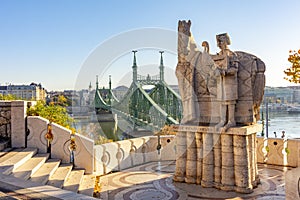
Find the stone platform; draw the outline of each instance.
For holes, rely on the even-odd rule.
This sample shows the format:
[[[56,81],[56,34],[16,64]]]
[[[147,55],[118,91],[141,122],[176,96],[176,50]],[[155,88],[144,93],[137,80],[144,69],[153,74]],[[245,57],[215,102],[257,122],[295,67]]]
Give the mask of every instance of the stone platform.
[[[285,174],[288,170],[286,167],[272,166],[258,164],[258,171],[261,181],[251,194],[244,194],[233,192],[222,191],[215,188],[204,188],[199,185],[175,182],[173,180],[175,168],[175,161],[163,161],[161,162],[153,162],[142,165],[119,172],[114,173],[100,177],[101,191],[99,195],[101,199],[137,200],[141,199],[148,200],[158,199],[163,200],[174,200],[178,199],[182,200],[211,199],[217,200],[228,199],[249,199],[253,200],[258,199],[272,199],[281,200],[285,199]]]
[[[259,180],[256,163],[257,163],[256,148],[256,133],[261,131],[261,126],[257,124],[256,125],[229,128],[226,132],[221,132],[214,127],[206,126],[174,126],[176,134],[176,168],[174,178],[175,181],[196,184],[208,188],[214,187],[226,191],[234,191],[242,193],[251,193],[259,182]]]

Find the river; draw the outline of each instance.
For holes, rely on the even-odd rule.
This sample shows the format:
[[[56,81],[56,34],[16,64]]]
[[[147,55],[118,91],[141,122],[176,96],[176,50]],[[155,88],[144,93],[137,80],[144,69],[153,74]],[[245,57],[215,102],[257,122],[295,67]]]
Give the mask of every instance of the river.
[[[275,132],[276,132],[277,137],[281,137],[282,133],[282,131],[285,131],[285,134],[286,138],[300,138],[300,113],[277,112],[269,112],[269,117],[268,136],[271,137],[275,137],[274,131]],[[266,121],[265,124],[265,128],[264,132],[266,133]],[[258,135],[260,135],[259,132]]]
[[[282,135],[282,131],[285,131],[286,138],[300,138],[300,113],[290,113],[281,111],[279,112],[269,112],[269,116],[268,137],[275,137],[274,131],[276,134],[279,139]],[[109,139],[118,140],[126,139],[128,135],[124,132],[130,132],[129,130],[125,130],[120,131],[120,128],[116,132],[114,129],[114,123],[109,122],[105,123],[101,123],[101,125],[96,121],[94,116],[94,120],[90,120],[90,116],[86,118],[76,119],[76,128],[79,132],[88,137],[92,139],[96,139],[98,134],[108,137]],[[136,137],[142,136],[149,135],[149,133],[142,135],[135,133]],[[264,120],[265,125],[264,128],[264,132],[266,137],[266,121]],[[258,137],[262,133],[257,133]],[[258,123],[262,123],[261,121]]]

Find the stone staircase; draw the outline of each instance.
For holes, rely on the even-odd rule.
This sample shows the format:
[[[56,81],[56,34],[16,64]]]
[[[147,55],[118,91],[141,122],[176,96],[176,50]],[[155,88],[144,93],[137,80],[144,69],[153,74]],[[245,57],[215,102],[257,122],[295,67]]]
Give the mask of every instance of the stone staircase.
[[[72,164],[64,164],[58,159],[49,159],[49,154],[40,154],[36,148],[20,148],[16,149],[8,148],[0,152],[0,173],[17,178],[22,180],[26,180],[38,183],[42,185],[48,185],[52,186],[77,193],[89,196],[93,196],[95,185],[95,176],[91,174],[85,174],[85,169],[73,168]]]

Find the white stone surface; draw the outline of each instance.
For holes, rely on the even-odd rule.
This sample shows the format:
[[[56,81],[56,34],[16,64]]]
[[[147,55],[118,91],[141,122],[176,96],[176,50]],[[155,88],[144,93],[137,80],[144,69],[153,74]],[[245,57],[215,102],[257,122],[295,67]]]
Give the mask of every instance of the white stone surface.
[[[103,164],[105,174],[110,172],[113,171],[117,171],[118,169],[118,164],[119,164],[116,156],[118,152],[118,144],[114,142],[115,143],[108,143],[100,145],[104,148],[103,153],[102,157],[101,155],[101,160]]]
[[[132,156],[130,152],[131,152],[132,145],[132,141],[130,140],[123,140],[125,141],[120,141],[116,143],[119,145],[119,149],[116,157],[118,161],[119,165],[119,170],[127,169],[128,168],[133,166],[133,161],[131,156]]]
[[[69,148],[71,131],[57,124],[53,123],[51,124],[52,128],[53,140],[51,144],[51,158],[57,158],[62,160],[62,163],[69,163],[70,161],[70,152]],[[94,143],[93,141],[85,137],[78,134],[75,134],[76,151],[74,153],[75,161],[75,165],[76,167],[85,168],[87,173],[93,173],[94,169],[94,148],[93,150]]]
[[[104,147],[101,145],[95,145],[94,148],[94,173],[97,175],[101,175],[105,174],[104,167],[104,165],[102,161],[102,157],[104,152]]]
[[[45,136],[47,132],[47,126],[49,122],[49,121],[41,117],[37,116],[29,116],[28,119],[28,128],[30,132],[27,139],[27,147],[33,147],[38,148],[40,154],[41,153],[46,153],[47,151],[47,141],[45,137]]]
[[[175,144],[176,140],[175,141],[175,136],[171,135],[172,136],[161,136],[161,143],[162,147],[161,154],[161,160],[165,161],[166,160],[175,160],[176,154],[175,148]]]
[[[17,148],[21,147],[25,147],[26,134],[25,133],[25,124],[26,110],[27,102],[23,101],[12,101],[11,106],[11,143],[12,147],[17,147]]]
[[[140,165],[144,163],[144,158],[143,147],[145,143],[145,139],[142,137],[140,138],[130,139],[131,143],[132,142],[131,150],[131,155],[133,163],[133,166]]]

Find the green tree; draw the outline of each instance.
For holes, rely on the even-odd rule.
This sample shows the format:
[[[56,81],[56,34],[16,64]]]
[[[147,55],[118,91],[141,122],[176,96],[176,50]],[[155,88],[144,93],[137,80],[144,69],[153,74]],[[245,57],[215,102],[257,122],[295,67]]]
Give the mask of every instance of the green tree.
[[[59,105],[55,105],[53,102],[48,105],[47,105],[44,103],[46,102],[38,101],[36,105],[31,107],[27,110],[27,115],[32,116],[40,116],[47,119],[51,122],[53,122],[63,126],[67,128],[71,129],[74,119],[69,116],[65,107]]]
[[[297,51],[293,50],[295,51],[290,50],[288,60],[291,64],[292,66],[283,71],[287,77],[284,77],[284,79],[290,81],[288,82],[296,83],[300,83],[300,49]]]
[[[65,96],[61,95],[59,95],[57,100],[57,104],[61,106],[67,106],[67,98]]]
[[[21,99],[16,96],[11,94],[9,94],[5,95],[1,94],[0,95],[0,100],[19,100]]]

